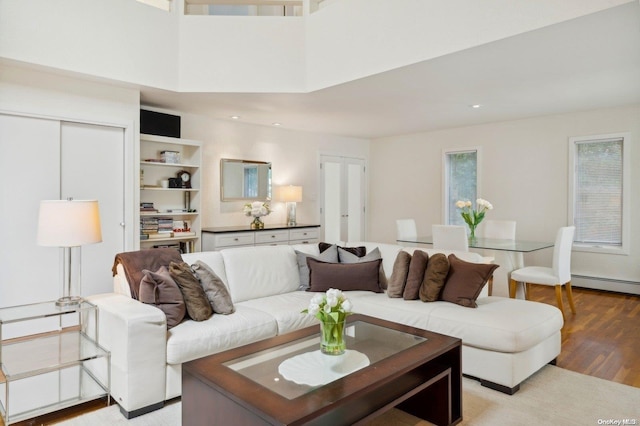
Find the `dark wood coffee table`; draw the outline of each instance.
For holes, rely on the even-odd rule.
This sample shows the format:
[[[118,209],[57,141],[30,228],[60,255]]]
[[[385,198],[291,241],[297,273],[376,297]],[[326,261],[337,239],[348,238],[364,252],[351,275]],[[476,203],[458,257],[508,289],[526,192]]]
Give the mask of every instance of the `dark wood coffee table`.
[[[286,360],[308,359],[309,353],[319,350],[319,326],[314,326],[185,363],[182,367],[182,422],[183,426],[198,425],[348,425],[364,423],[394,407],[438,425],[456,424],[462,420],[461,340],[455,338],[362,315],[350,315],[347,330],[347,348],[365,354],[370,361],[369,365],[326,384],[313,386],[298,384],[284,378],[277,368]],[[318,365],[309,365],[310,370]]]

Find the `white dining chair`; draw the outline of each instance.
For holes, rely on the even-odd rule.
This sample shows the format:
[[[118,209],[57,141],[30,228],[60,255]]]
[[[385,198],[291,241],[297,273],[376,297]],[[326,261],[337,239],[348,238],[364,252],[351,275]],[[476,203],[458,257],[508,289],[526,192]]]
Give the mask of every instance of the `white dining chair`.
[[[433,247],[440,250],[449,250],[468,251],[468,239],[465,226],[447,225],[432,225]]]
[[[415,240],[417,237],[417,229],[416,224],[414,219],[397,219],[396,222],[397,233],[396,240]]]
[[[485,220],[483,223],[483,227],[482,236],[485,238],[494,239],[515,240],[516,236],[516,222],[509,220]],[[522,253],[511,253],[513,258],[509,259],[513,265],[518,265],[517,267],[523,267],[523,257]],[[486,259],[492,263],[496,260],[496,250],[485,250]],[[488,283],[488,294],[490,297],[493,293],[493,279],[490,279]],[[501,265],[501,267],[505,267],[508,265]]]
[[[567,297],[572,314],[576,313],[571,286],[571,251],[575,229],[574,225],[560,228],[557,233],[554,246],[553,260],[552,267],[531,266],[512,271],[510,281],[510,297],[515,297],[515,289],[517,282],[524,282],[526,287],[530,284],[537,284],[555,286],[556,297],[558,306],[564,316],[564,309],[562,299],[562,286],[566,288]],[[530,292],[526,291],[525,296]]]

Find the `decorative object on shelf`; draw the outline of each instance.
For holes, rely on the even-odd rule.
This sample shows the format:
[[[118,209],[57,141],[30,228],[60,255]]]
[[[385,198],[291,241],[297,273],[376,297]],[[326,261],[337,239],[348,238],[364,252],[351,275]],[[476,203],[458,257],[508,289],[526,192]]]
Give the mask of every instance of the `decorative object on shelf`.
[[[102,241],[98,200],[74,200],[70,198],[66,200],[42,200],[40,205],[38,225],[37,244],[43,246],[56,246],[64,249],[64,265],[63,265],[65,284],[62,297],[55,302],[57,306],[77,305],[82,301],[81,295],[81,278],[80,274],[81,262],[81,245],[97,243]],[[72,250],[78,252],[72,258]]]
[[[289,186],[282,186],[277,188],[277,193],[276,200],[285,202],[287,210],[287,226],[296,226],[296,203],[302,201],[302,186],[287,185]]]
[[[320,348],[322,353],[330,355],[340,355],[344,354],[346,350],[345,331],[346,317],[352,313],[352,305],[340,289],[330,289],[324,294],[317,294],[313,296],[307,309],[303,310],[302,313],[313,315],[320,320],[321,338]]]
[[[174,178],[169,178],[168,181],[168,187],[173,189],[182,188],[182,179],[178,177]]]
[[[177,177],[180,179],[181,183],[181,187],[184,188],[190,189],[192,187],[191,184],[191,173],[185,170],[180,170],[182,171],[177,172]]]
[[[483,221],[486,210],[492,210],[493,208],[492,204],[488,201],[480,198],[476,199],[476,209],[472,209],[472,205],[471,201],[457,201],[455,206],[461,210],[461,215],[468,226],[470,230],[469,240],[473,242],[476,238],[475,233],[476,228]]]
[[[259,201],[256,201],[251,203],[246,203],[244,206],[243,211],[246,216],[250,216],[254,218],[254,219],[250,225],[251,229],[264,229],[264,224],[260,218],[267,215],[271,212],[270,207],[268,203]]]
[[[170,164],[179,164],[181,161],[181,156],[180,152],[176,151],[172,151],[164,150],[166,151],[161,151],[161,162],[167,163]]]

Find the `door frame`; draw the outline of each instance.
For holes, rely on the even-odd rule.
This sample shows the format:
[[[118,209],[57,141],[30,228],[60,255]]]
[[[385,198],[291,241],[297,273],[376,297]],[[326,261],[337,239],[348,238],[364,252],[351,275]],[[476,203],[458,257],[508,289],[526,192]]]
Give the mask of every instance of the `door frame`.
[[[362,219],[360,227],[361,241],[366,241],[367,227],[368,220],[367,215],[368,189],[367,166],[367,158],[331,153],[326,153],[320,152],[318,159],[319,205],[319,214],[321,226],[321,239],[325,241],[325,201],[324,174],[323,163],[328,159],[340,159],[342,172],[347,179],[341,183],[341,206],[347,206],[347,200],[348,177],[346,167],[349,163],[348,160],[353,160],[352,164],[359,163],[362,167],[362,189],[360,194],[362,209]],[[348,241],[348,225],[341,223],[340,237],[344,241]]]

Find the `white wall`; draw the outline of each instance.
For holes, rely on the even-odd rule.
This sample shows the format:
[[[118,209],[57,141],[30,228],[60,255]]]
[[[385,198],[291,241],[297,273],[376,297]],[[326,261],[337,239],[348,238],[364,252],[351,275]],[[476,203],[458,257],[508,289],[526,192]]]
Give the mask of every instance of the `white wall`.
[[[530,1],[476,0],[440,1],[412,0],[338,0],[327,5],[308,17],[306,40],[308,90],[314,90],[416,63],[557,23],[625,3],[630,0],[536,0]]]
[[[303,92],[305,88],[304,19],[295,17],[190,16],[183,16],[180,23],[179,76],[179,90],[187,92]]]
[[[303,201],[297,205],[297,218],[299,223],[319,224],[319,155],[323,153],[369,159],[369,141],[355,138],[291,131],[274,127],[245,124],[233,121],[218,120],[202,116],[184,114],[182,118],[182,137],[203,141],[202,208],[202,227],[226,226],[250,224],[251,219],[242,214],[243,201],[220,202],[220,158],[245,159],[272,162],[273,185],[299,185],[303,187]],[[262,220],[267,224],[286,224],[286,210],[283,202],[272,202],[274,211]]]
[[[40,0],[30,0],[12,1],[0,0],[0,56],[5,58],[127,82],[171,89],[177,88],[178,18],[177,12],[169,13],[133,0],[58,0],[54,1]]]
[[[395,241],[395,222],[396,218],[411,217],[416,219],[419,234],[430,235],[431,224],[443,223],[442,210],[442,149],[476,146],[480,148],[482,157],[479,169],[481,184],[478,195],[492,202],[494,209],[487,214],[487,218],[517,220],[517,237],[526,240],[553,241],[558,227],[567,226],[568,168],[568,137],[629,131],[631,134],[631,212],[631,247],[629,256],[574,252],[572,258],[572,270],[574,274],[640,282],[640,230],[637,213],[640,209],[640,136],[640,105],[627,107],[549,116],[386,138],[372,141],[370,167],[370,219],[369,238],[376,241],[391,242]],[[525,255],[525,264],[550,264],[552,249]]]
[[[114,80],[170,90],[211,92],[300,92],[311,91],[426,60],[539,28],[635,0],[521,0],[514,2],[499,0],[437,0],[342,0],[334,2],[307,17],[182,16],[183,2],[175,0],[174,11],[168,12],[131,0],[0,0],[0,57]]]

